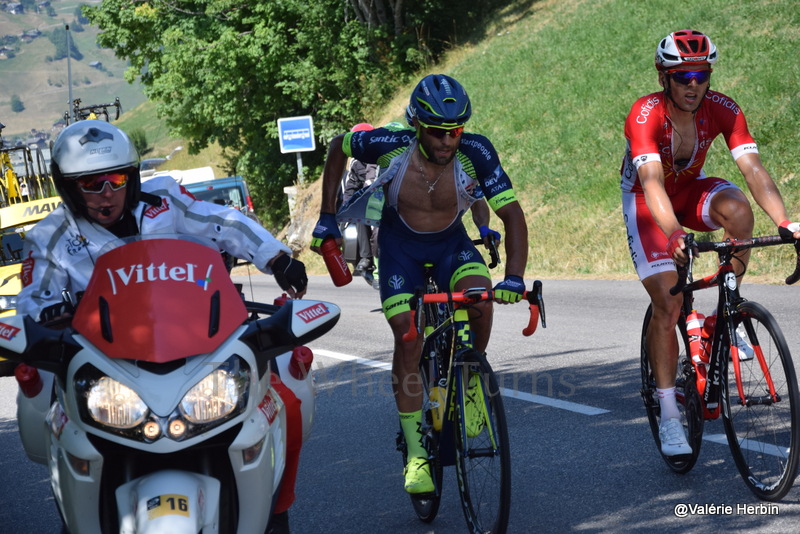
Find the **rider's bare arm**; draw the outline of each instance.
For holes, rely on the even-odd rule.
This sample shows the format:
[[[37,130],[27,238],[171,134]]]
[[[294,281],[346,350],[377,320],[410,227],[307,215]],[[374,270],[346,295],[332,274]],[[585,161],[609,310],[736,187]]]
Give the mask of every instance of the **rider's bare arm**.
[[[758,205],[764,210],[777,226],[788,218],[782,196],[770,175],[763,165],[758,153],[746,153],[736,159],[736,163],[746,182],[749,189]]]
[[[678,220],[664,186],[665,178],[661,161],[651,161],[639,167],[638,172],[648,208],[652,214],[656,222],[667,237],[671,236],[677,232],[682,232],[683,228]],[[679,238],[678,244],[672,257],[681,266],[688,259],[683,250],[683,238]]]
[[[528,232],[524,214],[518,202],[514,201],[507,204],[497,210],[496,213],[503,222],[505,231],[506,277],[510,275],[524,277],[525,270],[528,256]]]

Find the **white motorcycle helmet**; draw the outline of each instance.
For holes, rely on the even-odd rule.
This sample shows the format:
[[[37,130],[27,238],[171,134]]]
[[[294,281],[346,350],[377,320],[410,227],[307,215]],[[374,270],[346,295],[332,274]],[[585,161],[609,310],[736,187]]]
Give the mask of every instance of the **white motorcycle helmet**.
[[[51,161],[51,168],[54,184],[66,207],[76,216],[86,216],[86,211],[74,181],[84,176],[107,172],[122,171],[129,175],[126,190],[126,205],[128,209],[136,208],[140,199],[141,187],[138,152],[127,134],[112,124],[99,120],[82,120],[74,123],[65,128],[56,139],[52,148]]]

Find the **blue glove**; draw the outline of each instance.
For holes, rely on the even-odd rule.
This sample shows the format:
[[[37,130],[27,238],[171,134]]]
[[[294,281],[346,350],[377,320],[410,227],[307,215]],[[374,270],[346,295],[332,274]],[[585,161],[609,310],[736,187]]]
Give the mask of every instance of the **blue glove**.
[[[501,235],[498,231],[493,230],[486,226],[480,226],[479,231],[481,239],[485,241],[486,235],[491,235],[496,243],[501,240]]]
[[[312,233],[312,237],[311,246],[319,247],[325,239],[330,238],[338,239],[342,238],[338,225],[336,221],[335,214],[331,213],[321,213],[318,221]]]
[[[494,288],[494,294],[495,298],[509,303],[515,303],[520,301],[525,290],[524,282],[521,277],[514,275],[507,275],[503,282],[498,283]]]

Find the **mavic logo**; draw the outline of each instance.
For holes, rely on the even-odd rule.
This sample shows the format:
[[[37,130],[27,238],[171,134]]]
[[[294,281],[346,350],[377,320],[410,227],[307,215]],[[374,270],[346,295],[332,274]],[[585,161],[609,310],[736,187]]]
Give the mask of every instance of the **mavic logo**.
[[[52,202],[48,203],[44,203],[26,207],[23,213],[23,218],[42,215],[49,213],[55,210],[61,203],[59,202]]]

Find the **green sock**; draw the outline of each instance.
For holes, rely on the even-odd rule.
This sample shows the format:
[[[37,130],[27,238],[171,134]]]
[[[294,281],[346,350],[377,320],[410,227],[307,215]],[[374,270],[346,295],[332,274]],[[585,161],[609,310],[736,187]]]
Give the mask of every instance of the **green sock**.
[[[408,413],[399,412],[401,427],[406,441],[408,454],[407,455],[408,459],[416,457],[423,458],[427,458],[428,454],[422,443],[421,425],[422,417],[422,409],[414,412]]]

